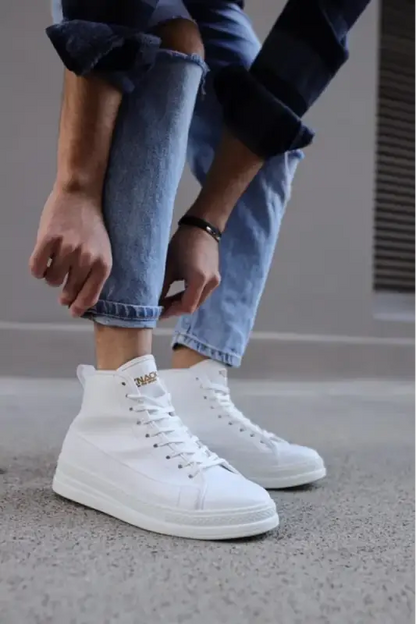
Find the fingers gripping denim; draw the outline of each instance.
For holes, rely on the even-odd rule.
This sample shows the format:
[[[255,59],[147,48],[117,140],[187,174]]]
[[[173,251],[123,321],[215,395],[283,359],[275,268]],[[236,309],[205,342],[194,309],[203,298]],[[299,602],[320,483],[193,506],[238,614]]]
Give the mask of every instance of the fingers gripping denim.
[[[114,267],[97,304],[86,316],[102,324],[130,327],[154,327],[161,311],[157,305],[162,285],[174,201],[188,146],[188,159],[197,178],[202,184],[210,166],[223,126],[222,111],[214,93],[213,82],[217,70],[233,63],[249,66],[257,55],[260,46],[248,19],[237,4],[220,0],[210,3],[189,1],[185,4],[193,19],[198,23],[205,47],[207,64],[211,70],[205,85],[205,98],[199,90],[195,112],[194,106],[204,68],[199,58],[159,50],[152,67],[141,75],[137,88],[123,99],[115,133],[105,187],[104,213],[113,249]],[[229,365],[238,366],[247,344],[267,277],[296,166],[303,154],[295,151],[271,159],[255,179],[235,209],[221,243],[222,284],[198,312],[179,320],[172,343],[187,345],[200,353]]]
[[[112,246],[113,268],[98,302],[86,315],[101,324],[132,327],[154,327],[161,311],[158,304],[163,282],[166,256],[175,197],[185,162],[189,128],[198,91],[205,68],[200,57],[160,50],[153,68],[141,79],[140,88],[123,98],[115,130],[105,185],[103,211]]]
[[[96,305],[84,316],[104,325],[135,327],[154,327],[161,312],[158,303],[163,283],[166,256],[174,202],[185,161],[189,129],[198,91],[207,69],[200,57],[162,49],[160,39],[146,33],[159,24],[177,18],[192,19],[181,0],[126,0],[122,3],[97,0],[52,0],[52,14],[54,22],[48,33],[66,66],[83,76],[93,71],[118,85],[124,94],[115,129],[104,189],[103,212],[112,247],[113,268]]]

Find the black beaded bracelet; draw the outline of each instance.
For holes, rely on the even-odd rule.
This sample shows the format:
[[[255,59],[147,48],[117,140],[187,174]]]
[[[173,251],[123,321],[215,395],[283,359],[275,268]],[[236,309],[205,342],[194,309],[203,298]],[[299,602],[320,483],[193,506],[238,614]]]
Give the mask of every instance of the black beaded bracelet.
[[[219,229],[212,225],[208,222],[201,218],[189,215],[184,215],[179,221],[179,226],[183,225],[188,226],[196,227],[205,231],[206,232],[219,243],[222,237],[222,233]]]

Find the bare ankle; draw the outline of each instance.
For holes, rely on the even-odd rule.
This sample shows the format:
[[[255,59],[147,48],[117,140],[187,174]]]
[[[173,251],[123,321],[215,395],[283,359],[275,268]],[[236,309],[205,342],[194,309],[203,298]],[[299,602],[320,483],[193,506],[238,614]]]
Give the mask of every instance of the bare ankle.
[[[99,370],[115,370],[121,366],[135,358],[150,354],[152,346],[152,329],[147,329],[127,328],[113,327],[95,324],[96,363]]]
[[[209,359],[211,359],[201,354],[183,345],[177,345],[173,352],[172,357],[172,368],[178,369],[182,369],[189,368],[193,366]]]

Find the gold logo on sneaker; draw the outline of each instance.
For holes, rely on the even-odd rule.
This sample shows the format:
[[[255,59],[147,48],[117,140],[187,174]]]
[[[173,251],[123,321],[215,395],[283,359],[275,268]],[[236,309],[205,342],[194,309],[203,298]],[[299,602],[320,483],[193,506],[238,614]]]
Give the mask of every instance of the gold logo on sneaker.
[[[158,379],[158,375],[156,371],[149,373],[142,376],[134,379],[135,382],[138,387],[140,387],[153,383]]]

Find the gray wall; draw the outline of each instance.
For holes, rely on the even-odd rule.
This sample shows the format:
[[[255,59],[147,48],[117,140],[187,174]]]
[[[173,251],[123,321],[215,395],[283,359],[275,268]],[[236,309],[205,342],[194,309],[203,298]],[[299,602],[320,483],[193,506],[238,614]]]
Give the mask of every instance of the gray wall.
[[[307,158],[300,166],[268,285],[257,320],[254,339],[269,345],[276,341],[317,343],[324,342],[383,345],[405,347],[414,330],[413,323],[377,318],[372,287],[372,245],[378,30],[378,2],[373,2],[351,36],[351,59],[309,115],[309,122],[317,131],[316,143],[307,150]],[[27,266],[40,212],[53,179],[62,68],[42,30],[49,22],[47,2],[33,4],[23,0],[15,0],[5,5],[0,26],[0,61],[2,81],[0,105],[0,126],[1,138],[0,189],[2,208],[0,216],[0,353],[13,352],[16,371],[26,373],[25,365],[19,363],[27,350],[42,349],[38,360],[51,362],[59,369],[61,358],[45,359],[44,350],[50,348],[59,326],[68,333],[69,347],[78,338],[82,346],[84,330],[79,322],[75,327],[55,301],[57,293],[29,278]],[[259,33],[263,36],[284,2],[280,0],[251,0],[247,4]],[[186,210],[198,188],[187,171],[178,194],[177,212]],[[37,342],[39,332],[50,337]],[[254,362],[256,355],[254,346],[251,354]]]

